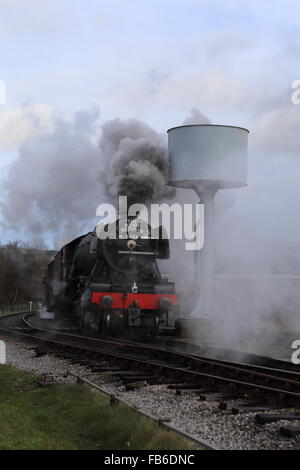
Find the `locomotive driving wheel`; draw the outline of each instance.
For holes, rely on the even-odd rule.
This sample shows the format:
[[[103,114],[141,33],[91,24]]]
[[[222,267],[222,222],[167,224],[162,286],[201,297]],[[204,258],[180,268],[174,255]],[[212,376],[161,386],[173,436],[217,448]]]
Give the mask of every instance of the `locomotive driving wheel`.
[[[95,304],[90,301],[91,296],[91,292],[89,287],[87,284],[80,289],[79,298],[77,304],[77,317],[79,321],[80,328],[95,333],[99,332],[101,318],[99,306]]]
[[[99,328],[100,332],[104,334],[105,335],[111,335],[112,329],[112,313],[106,310],[101,310],[100,315],[100,324]]]
[[[158,314],[156,314],[153,319],[153,335],[156,336],[159,334],[160,317]]]

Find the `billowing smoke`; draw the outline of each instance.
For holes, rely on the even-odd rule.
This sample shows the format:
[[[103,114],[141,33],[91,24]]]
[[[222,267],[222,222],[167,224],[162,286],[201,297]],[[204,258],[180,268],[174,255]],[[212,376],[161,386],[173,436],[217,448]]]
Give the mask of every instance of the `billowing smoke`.
[[[114,200],[120,195],[127,195],[129,203],[145,203],[167,197],[173,194],[173,190],[167,186],[169,174],[169,167],[166,142],[164,136],[156,132],[146,124],[136,119],[122,120],[116,119],[106,122],[102,127],[102,136],[100,144],[100,148],[105,168],[102,177],[107,193]]]
[[[72,120],[68,120],[57,113],[49,130],[32,137],[20,146],[18,157],[10,165],[3,183],[4,191],[1,202],[3,228],[18,234],[19,238],[28,242],[39,241],[37,246],[59,247],[73,238],[93,228],[97,206],[102,202],[115,201],[118,195],[127,195],[130,202],[147,202],[169,196],[174,192],[167,185],[169,172],[166,140],[146,124],[134,119],[123,121],[119,119],[109,121],[102,125],[102,136],[98,145],[100,130],[98,123],[98,109],[76,112]]]

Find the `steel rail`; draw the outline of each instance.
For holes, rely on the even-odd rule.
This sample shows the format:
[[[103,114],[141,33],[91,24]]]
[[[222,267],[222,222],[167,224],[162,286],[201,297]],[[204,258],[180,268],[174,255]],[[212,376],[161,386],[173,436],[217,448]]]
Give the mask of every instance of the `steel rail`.
[[[68,371],[68,375],[72,376],[76,379],[77,383],[84,383],[100,392],[100,393],[109,397],[111,405],[115,405],[119,402],[133,409],[143,415],[158,423],[160,426],[177,433],[201,446],[202,450],[221,450],[220,448],[206,440],[201,439],[175,426],[170,424],[165,420],[157,417],[145,411],[141,408],[134,405],[128,401],[112,393],[107,391],[101,387],[87,379],[81,376],[70,371]]]
[[[24,318],[25,323],[31,328],[41,331],[58,334],[81,341],[87,341],[97,343],[113,345],[115,347],[130,347],[134,349],[144,350],[162,354],[168,355],[173,359],[178,360],[188,361],[195,366],[206,366],[211,370],[217,372],[218,369],[230,371],[241,376],[261,378],[265,381],[280,383],[282,385],[298,388],[300,393],[300,381],[293,380],[288,377],[296,377],[300,380],[300,374],[288,371],[277,369],[273,369],[262,366],[252,366],[242,363],[235,363],[209,358],[202,358],[198,356],[180,352],[170,351],[160,348],[151,346],[144,344],[127,341],[117,341],[94,338],[77,335],[45,329],[33,326]],[[286,375],[283,377],[274,374],[274,373]]]
[[[234,366],[225,362],[217,362],[185,354],[156,349],[155,352],[163,353],[184,362],[188,361],[189,366],[184,367],[168,363],[147,358],[142,358],[119,352],[100,349],[97,350],[95,341],[99,341],[94,338],[88,338],[84,337],[31,326],[25,318],[27,326],[32,330],[31,333],[17,332],[19,336],[37,340],[42,342],[60,347],[64,347],[73,348],[73,350],[96,354],[135,365],[134,366],[158,371],[173,377],[180,377],[185,379],[189,383],[196,380],[203,381],[218,388],[224,386],[233,392],[238,393],[246,393],[250,391],[265,398],[271,399],[276,402],[285,400],[289,404],[293,406],[299,406],[300,402],[300,391],[293,391],[292,388],[300,388],[300,382],[273,375],[259,372],[252,369],[248,369]],[[77,344],[71,344],[67,341],[58,341],[57,337],[68,339],[76,340]],[[94,346],[78,345],[79,342],[86,342],[92,340]],[[199,370],[199,366],[209,366],[209,372]],[[117,344],[110,340],[109,343],[117,347],[121,347]],[[47,336],[50,332],[50,337],[45,336],[45,332]],[[150,349],[147,344],[147,352]],[[130,343],[125,343],[127,347]],[[190,367],[193,363],[194,368]],[[272,372],[271,368],[268,372]]]

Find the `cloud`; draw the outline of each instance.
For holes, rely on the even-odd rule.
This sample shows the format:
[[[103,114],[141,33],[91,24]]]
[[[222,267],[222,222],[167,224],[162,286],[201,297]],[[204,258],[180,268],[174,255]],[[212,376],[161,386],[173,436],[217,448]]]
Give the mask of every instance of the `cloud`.
[[[261,115],[258,119],[253,122],[252,131],[255,147],[262,150],[268,150],[268,152],[275,152],[284,155],[294,153],[299,159],[300,139],[300,107],[289,103],[287,98],[287,104],[273,109]]]
[[[253,47],[253,41],[249,38],[240,34],[226,31],[219,34],[209,38],[208,43],[207,51],[209,55],[219,56],[225,53],[232,53],[236,54],[239,52],[244,52],[252,47]]]
[[[13,108],[0,112],[0,150],[9,151],[17,150],[21,145],[31,139],[53,131],[57,112],[54,111],[51,106],[43,104],[25,104],[25,105]]]

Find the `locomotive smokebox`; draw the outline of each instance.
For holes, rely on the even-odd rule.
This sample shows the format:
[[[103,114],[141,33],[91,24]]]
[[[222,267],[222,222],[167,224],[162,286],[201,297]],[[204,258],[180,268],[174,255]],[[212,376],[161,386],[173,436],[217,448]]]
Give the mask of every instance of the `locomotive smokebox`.
[[[247,182],[247,162],[248,130],[240,127],[205,124],[203,125],[185,125],[172,128],[168,130],[169,153],[171,172],[169,185],[180,188],[189,188],[195,190],[200,199],[200,203],[204,204],[204,246],[200,253],[195,250],[195,276],[200,294],[197,306],[193,313],[196,316],[211,317],[211,299],[213,279],[214,237],[214,200],[216,192],[220,189],[236,188],[246,186]]]

